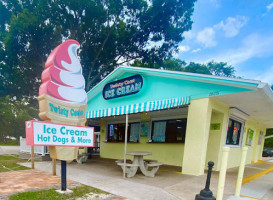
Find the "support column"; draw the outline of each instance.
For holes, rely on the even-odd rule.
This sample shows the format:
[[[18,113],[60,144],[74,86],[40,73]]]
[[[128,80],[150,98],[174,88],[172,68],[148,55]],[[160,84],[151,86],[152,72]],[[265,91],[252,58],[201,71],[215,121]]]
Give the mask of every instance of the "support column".
[[[259,136],[260,128],[259,130],[256,126],[255,129],[252,143],[253,147],[252,159],[251,163],[256,163],[258,160],[258,154],[257,149],[258,151],[258,144]]]
[[[32,144],[31,149],[31,160],[32,166],[31,164],[32,167],[30,168],[34,169],[34,147]]]
[[[207,98],[202,99],[192,100],[189,106],[188,111],[187,124],[185,144],[183,160],[182,167],[182,174],[194,175],[198,176],[204,174],[205,165],[208,139],[210,123],[211,119],[212,109],[210,104],[210,100],[211,99]]]

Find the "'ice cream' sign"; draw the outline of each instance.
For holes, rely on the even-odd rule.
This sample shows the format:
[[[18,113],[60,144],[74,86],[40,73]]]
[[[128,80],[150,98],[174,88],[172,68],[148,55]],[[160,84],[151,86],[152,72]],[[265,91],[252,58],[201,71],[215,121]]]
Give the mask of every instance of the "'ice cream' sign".
[[[78,151],[79,147],[94,147],[94,128],[84,127],[86,120],[87,96],[85,90],[85,81],[82,72],[82,68],[77,55],[77,50],[80,46],[79,42],[72,39],[68,39],[56,47],[49,55],[45,63],[45,69],[42,73],[42,83],[39,89],[39,94],[38,98],[39,104],[39,117],[48,122],[28,121],[26,123],[26,137],[27,145],[49,146],[50,156],[53,159],[57,159],[61,160],[62,178],[62,191],[66,191],[66,161],[71,161],[78,158]]]
[[[80,126],[84,126],[86,121],[87,96],[85,90],[85,81],[82,72],[82,67],[77,55],[77,50],[80,46],[79,42],[72,39],[68,39],[56,47],[49,55],[45,63],[45,68],[42,74],[42,83],[39,89],[39,94],[38,98],[39,104],[39,116],[42,120],[55,123]],[[42,126],[38,124],[33,128],[41,126],[38,130],[33,132],[34,137],[33,141],[34,145],[49,145],[50,157],[54,159],[65,160],[72,160],[77,158],[79,146],[92,146],[93,140],[93,135],[87,134],[78,135],[84,128],[84,130],[88,127],[79,127],[71,129],[65,128],[68,126],[54,125],[57,127],[49,128],[53,125],[47,125]]]
[[[111,99],[124,96],[130,95],[138,93],[141,89],[143,85],[143,79],[141,75],[134,75],[117,81],[111,82],[105,85],[103,91],[103,96],[105,100]]]
[[[36,121],[27,121],[26,124],[27,145],[56,146],[69,146],[90,147],[94,147],[94,127],[87,127],[75,126],[60,124]]]

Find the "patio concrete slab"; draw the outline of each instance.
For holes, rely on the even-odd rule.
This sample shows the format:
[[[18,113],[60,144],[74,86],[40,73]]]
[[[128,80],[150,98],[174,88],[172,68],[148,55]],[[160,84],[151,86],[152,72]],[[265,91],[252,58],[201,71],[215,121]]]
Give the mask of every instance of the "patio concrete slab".
[[[266,175],[259,177],[256,179],[243,185],[241,192],[242,195],[246,196],[250,196],[254,198],[261,199],[263,199],[265,195],[266,195],[268,191],[273,190],[273,172],[271,172]],[[273,196],[270,198],[273,199]]]
[[[195,195],[200,193],[200,191],[204,188],[206,180],[206,175],[200,176],[194,176],[184,175],[178,172],[182,168],[169,166],[162,166],[154,178],[143,176],[141,172],[139,172],[132,178],[122,179],[122,171],[120,167],[115,164],[114,160],[104,159],[92,159],[81,165],[75,162],[68,164],[68,169],[67,171],[69,179],[94,187],[98,188],[116,195],[126,197],[132,200],[155,199],[167,199],[171,200],[180,199],[185,200],[194,199]],[[35,168],[44,171],[51,172],[51,162],[35,162]],[[217,189],[217,179],[211,180],[212,190]],[[60,171],[60,164],[57,162],[57,175]],[[217,177],[216,173],[214,176]]]
[[[234,196],[230,196],[227,200],[253,200],[253,198],[241,197]]]
[[[199,194],[202,189],[204,188],[206,180],[206,174],[199,176],[192,176],[181,174],[181,168],[169,166],[162,166],[154,178],[143,176],[140,171],[132,178],[122,179],[122,170],[113,160],[107,159],[99,159],[91,159],[86,163],[82,164],[78,164],[75,162],[68,164],[68,178],[75,181],[94,187],[98,188],[116,195],[126,197],[132,200],[145,199],[172,199],[178,199],[187,200],[194,199],[196,194]],[[235,186],[235,182],[237,179],[238,168],[233,168],[227,170],[224,195],[223,199],[238,200],[245,200],[253,198],[248,191],[248,184],[243,185],[243,190],[245,195],[250,197],[234,197]],[[245,169],[245,177],[255,174],[272,167],[272,163],[254,163],[256,164],[247,165]],[[210,188],[216,197],[217,192],[219,172],[213,172],[212,175]],[[52,169],[51,162],[35,162],[35,168],[44,171],[51,173]],[[259,190],[259,187],[250,189],[258,192],[263,193],[265,200],[272,200],[272,195],[270,193],[270,187],[273,187],[273,182],[267,182],[270,186],[264,190]],[[60,169],[60,164],[57,162],[57,172],[59,175]],[[262,177],[263,181],[270,180],[272,175],[271,173],[269,178]],[[251,180],[250,184],[255,180]],[[260,183],[261,187],[264,184]]]
[[[115,195],[120,196],[126,197],[132,200],[141,200],[145,199],[154,200],[162,199],[171,200],[176,200],[181,199],[165,191],[160,188],[144,184],[138,183],[131,181],[134,179],[123,179],[122,176],[121,168],[114,165],[116,169],[112,171],[107,170],[107,162],[104,167],[95,168],[91,163],[89,165],[85,164],[81,165],[76,163],[69,163],[67,171],[67,177],[72,180],[106,191]],[[51,165],[51,162],[35,162],[35,168],[43,171],[50,172],[52,168],[48,166]],[[57,163],[57,175],[60,175],[61,168],[59,163]],[[30,164],[28,163],[24,163],[21,165],[27,166]],[[112,173],[112,176],[108,175]]]

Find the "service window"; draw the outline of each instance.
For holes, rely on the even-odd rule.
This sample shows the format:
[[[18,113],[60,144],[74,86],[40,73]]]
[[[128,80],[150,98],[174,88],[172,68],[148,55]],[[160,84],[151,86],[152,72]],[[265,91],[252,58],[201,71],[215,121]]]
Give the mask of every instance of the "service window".
[[[174,119],[170,120],[152,121],[152,135],[150,141],[155,142],[159,142],[174,143],[179,142],[183,143],[185,142],[186,128],[187,120],[185,119]]]
[[[242,123],[238,121],[231,119],[229,119],[228,130],[227,132],[226,145],[240,145],[240,143],[242,135]]]
[[[125,140],[125,128],[126,124],[124,123],[120,124],[110,124],[108,125],[108,129],[107,142],[124,142]],[[129,123],[128,126],[128,131],[127,142],[139,142],[140,134],[140,123]]]
[[[132,123],[130,124],[129,125],[129,129],[127,130],[130,130],[128,134],[129,140],[129,142],[139,142],[140,134],[140,123]]]

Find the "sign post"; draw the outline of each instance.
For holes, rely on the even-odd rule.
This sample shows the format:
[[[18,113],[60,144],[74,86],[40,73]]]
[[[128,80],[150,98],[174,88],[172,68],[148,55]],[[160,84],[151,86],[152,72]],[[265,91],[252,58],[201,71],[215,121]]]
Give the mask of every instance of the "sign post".
[[[55,176],[56,176],[56,159],[52,159],[52,175]]]
[[[66,182],[67,184],[66,175],[66,161],[63,161],[62,159],[61,164],[61,189],[62,191],[66,191],[67,187]]]
[[[31,164],[32,167],[30,168],[34,169],[34,147],[32,144],[31,149],[31,160],[32,166]]]

